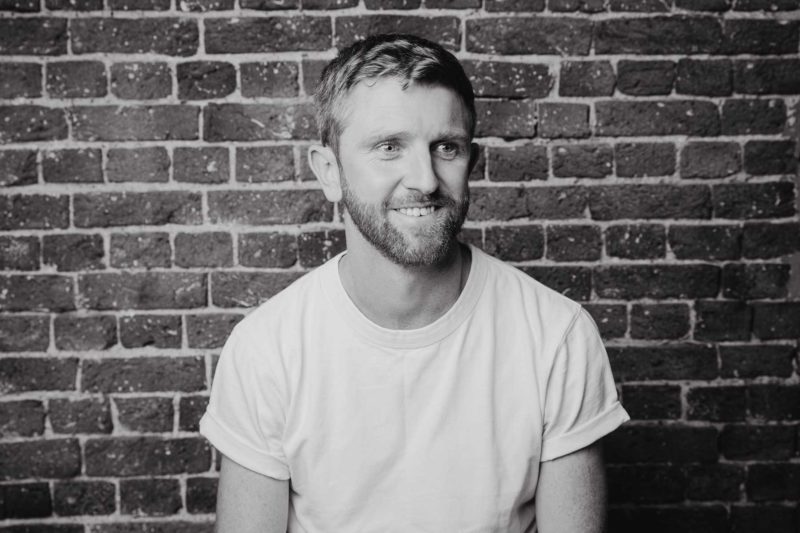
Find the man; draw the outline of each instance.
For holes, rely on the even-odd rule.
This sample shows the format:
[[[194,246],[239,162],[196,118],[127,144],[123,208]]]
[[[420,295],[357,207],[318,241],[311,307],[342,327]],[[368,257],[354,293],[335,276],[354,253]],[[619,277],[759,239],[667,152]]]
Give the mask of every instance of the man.
[[[222,454],[216,524],[219,532],[442,532],[601,532],[605,516],[604,470],[597,440],[628,419],[617,398],[607,358],[593,321],[581,307],[509,266],[455,240],[468,208],[468,176],[476,160],[474,96],[471,85],[456,59],[438,45],[412,36],[375,36],[345,49],[325,70],[316,96],[322,144],[309,149],[309,160],[327,198],[344,206],[347,250],[260,306],[237,326],[223,349],[201,431]]]

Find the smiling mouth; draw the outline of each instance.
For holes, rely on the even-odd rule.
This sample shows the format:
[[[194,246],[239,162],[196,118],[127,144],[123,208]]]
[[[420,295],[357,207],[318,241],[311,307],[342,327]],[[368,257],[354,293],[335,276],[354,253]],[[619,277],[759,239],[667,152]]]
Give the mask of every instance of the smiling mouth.
[[[429,206],[425,207],[421,207],[401,208],[394,209],[398,212],[406,216],[413,217],[419,217],[426,216],[432,214],[435,210],[435,206]]]

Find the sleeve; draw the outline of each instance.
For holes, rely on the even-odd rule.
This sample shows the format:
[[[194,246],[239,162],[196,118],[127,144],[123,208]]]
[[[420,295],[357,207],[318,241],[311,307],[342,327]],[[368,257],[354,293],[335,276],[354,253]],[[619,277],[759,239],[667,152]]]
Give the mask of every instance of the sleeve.
[[[608,358],[596,325],[588,313],[582,307],[574,318],[557,348],[548,376],[545,388],[544,431],[540,461],[552,460],[586,447],[615,429],[630,418],[619,402]]]
[[[235,329],[224,346],[215,371],[208,407],[200,422],[200,432],[220,452],[237,463],[253,471],[280,480],[289,479],[290,475],[282,444],[285,424],[285,379],[278,354],[270,354],[267,350],[243,335],[241,330]]]

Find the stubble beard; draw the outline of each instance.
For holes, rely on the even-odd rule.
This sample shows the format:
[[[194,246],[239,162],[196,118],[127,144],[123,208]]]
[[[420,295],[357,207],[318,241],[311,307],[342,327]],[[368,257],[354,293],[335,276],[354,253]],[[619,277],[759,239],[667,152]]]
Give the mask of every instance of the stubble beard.
[[[388,200],[379,206],[361,202],[349,188],[342,173],[342,197],[341,204],[345,207],[358,231],[385,257],[396,264],[407,267],[415,267],[432,266],[443,262],[456,242],[456,237],[464,222],[469,206],[469,196],[467,191],[459,200],[436,191],[433,195],[421,195],[406,199],[415,202],[432,203],[436,208],[433,223],[417,232],[413,238],[414,242],[388,219],[389,205]]]

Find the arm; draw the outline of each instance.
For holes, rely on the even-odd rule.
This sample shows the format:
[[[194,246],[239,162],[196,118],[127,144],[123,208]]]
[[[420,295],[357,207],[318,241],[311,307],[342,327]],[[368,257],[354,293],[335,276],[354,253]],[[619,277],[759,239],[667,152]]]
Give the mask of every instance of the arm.
[[[240,465],[223,455],[221,465],[217,497],[216,533],[285,533],[287,528],[289,500],[289,481],[275,479],[252,471]]]
[[[606,490],[605,475],[600,442],[591,445],[562,457],[541,463],[538,484],[535,497],[535,509],[539,533],[601,533],[605,531],[606,508]]]

